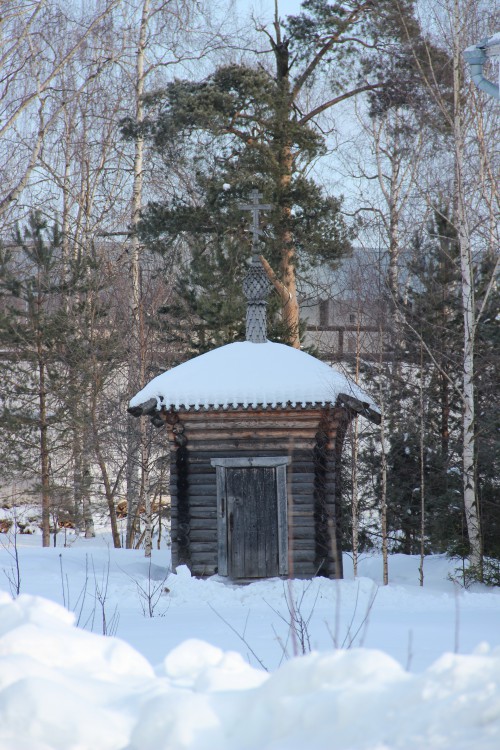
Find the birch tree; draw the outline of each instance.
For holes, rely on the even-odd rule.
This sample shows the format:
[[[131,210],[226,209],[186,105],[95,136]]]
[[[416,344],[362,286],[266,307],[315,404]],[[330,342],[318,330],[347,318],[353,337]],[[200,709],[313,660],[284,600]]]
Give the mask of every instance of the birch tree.
[[[89,37],[101,23],[118,0],[106,0],[96,7],[95,12],[79,17],[77,8],[71,9],[77,17],[73,17],[52,0],[39,0],[20,4],[11,0],[3,0],[0,22],[0,37],[2,41],[0,57],[0,161],[2,165],[0,193],[0,216],[5,223],[12,214],[19,219],[19,201],[35,170],[48,132],[68,102],[60,100],[54,107],[54,82],[68,64],[85,45]]]
[[[434,15],[444,42],[451,51],[453,79],[453,106],[451,111],[440,101],[441,108],[452,135],[453,173],[452,189],[454,213],[452,218],[458,238],[460,259],[463,330],[462,384],[460,394],[462,413],[462,465],[463,499],[470,551],[470,564],[477,577],[482,579],[482,536],[476,477],[477,439],[477,426],[475,412],[477,381],[475,358],[477,330],[498,269],[498,257],[492,268],[490,282],[486,287],[481,298],[476,297],[478,260],[492,245],[491,232],[495,235],[495,243],[498,248],[498,229],[493,229],[492,212],[498,216],[499,204],[498,185],[492,160],[494,152],[493,144],[495,135],[485,116],[486,105],[478,106],[477,98],[485,96],[474,91],[471,83],[466,81],[464,67],[463,50],[473,42],[472,34],[480,38],[488,35],[488,29],[483,24],[495,24],[494,13],[488,16],[479,2],[472,0],[446,0],[437,6]],[[480,216],[484,217],[488,237],[482,236]],[[433,81],[428,81],[432,92],[437,96]],[[478,129],[484,136],[479,140],[474,137]],[[492,26],[489,33],[495,30]]]
[[[150,332],[145,321],[144,278],[145,270],[143,261],[144,249],[138,230],[144,203],[145,143],[142,128],[145,114],[144,101],[148,86],[159,85],[180,62],[203,58],[211,49],[217,36],[208,26],[202,31],[201,22],[204,18],[201,5],[188,0],[142,0],[137,13],[135,4],[127,4],[129,23],[128,38],[135,51],[134,67],[128,67],[131,89],[131,119],[138,125],[132,139],[130,196],[128,231],[129,314],[130,328],[128,359],[128,389],[131,396],[145,385]],[[139,506],[145,506],[146,526],[144,540],[146,555],[151,555],[151,502],[149,488],[150,441],[146,421],[130,419],[128,424],[127,453],[127,547],[132,547],[138,531],[137,524]]]

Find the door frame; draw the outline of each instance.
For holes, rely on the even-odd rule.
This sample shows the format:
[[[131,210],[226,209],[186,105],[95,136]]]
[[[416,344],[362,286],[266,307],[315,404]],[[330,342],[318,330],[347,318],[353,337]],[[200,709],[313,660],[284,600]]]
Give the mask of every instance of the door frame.
[[[222,576],[228,576],[228,543],[226,470],[233,468],[276,468],[276,504],[278,516],[278,575],[283,576],[288,575],[288,521],[286,468],[291,462],[291,456],[261,457],[221,458],[211,458],[211,465],[216,468],[217,500],[217,544],[218,574]]]

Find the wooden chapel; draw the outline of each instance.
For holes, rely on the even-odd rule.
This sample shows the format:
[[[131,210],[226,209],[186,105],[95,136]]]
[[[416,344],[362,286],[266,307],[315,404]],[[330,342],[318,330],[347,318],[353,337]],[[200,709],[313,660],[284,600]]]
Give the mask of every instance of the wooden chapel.
[[[340,466],[343,441],[350,420],[358,413],[377,423],[381,419],[374,401],[349,378],[307,353],[266,339],[266,306],[270,285],[258,255],[258,193],[254,191],[253,257],[244,284],[247,307],[246,341],[225,345],[179,365],[153,379],[130,401],[129,412],[134,416],[149,415],[155,425],[167,425],[169,443],[171,479],[172,565],[187,565],[194,576],[218,575],[240,582],[269,577],[342,577],[340,521],[342,509]]]

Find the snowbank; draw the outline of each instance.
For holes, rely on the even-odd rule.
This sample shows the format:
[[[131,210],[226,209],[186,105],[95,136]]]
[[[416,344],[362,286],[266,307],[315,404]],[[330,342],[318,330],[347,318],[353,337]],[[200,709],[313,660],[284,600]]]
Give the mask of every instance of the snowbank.
[[[72,615],[60,606],[39,597],[24,595],[13,601],[8,595],[0,592],[0,750],[296,750],[333,748],[337,750],[497,750],[500,745],[500,648],[491,652],[486,645],[468,656],[445,654],[422,674],[410,675],[394,659],[380,651],[365,649],[340,650],[292,659],[271,675],[249,666],[239,654],[225,652],[200,640],[188,640],[169,653],[156,673],[144,658],[121,640],[88,633],[74,627]]]

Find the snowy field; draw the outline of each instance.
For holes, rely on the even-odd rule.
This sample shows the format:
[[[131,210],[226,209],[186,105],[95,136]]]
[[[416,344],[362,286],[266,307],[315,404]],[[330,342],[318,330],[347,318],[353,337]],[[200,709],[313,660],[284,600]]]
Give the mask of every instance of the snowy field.
[[[193,579],[185,567],[168,574],[169,551],[154,551],[151,567],[141,552],[109,549],[106,536],[91,541],[73,540],[70,546],[42,550],[39,537],[19,536],[20,596],[13,600],[9,592],[17,582],[11,548],[6,548],[7,536],[1,534],[0,559],[0,717],[0,750],[380,750],[500,750],[500,590],[479,586],[465,591],[447,578],[459,563],[440,556],[426,558],[424,588],[418,585],[418,559],[399,555],[390,557],[390,586],[381,586],[382,566],[380,556],[362,558],[359,578],[353,579],[351,561],[345,556],[345,580],[282,581],[276,579],[244,586],[229,585],[216,577],[206,580]]]

